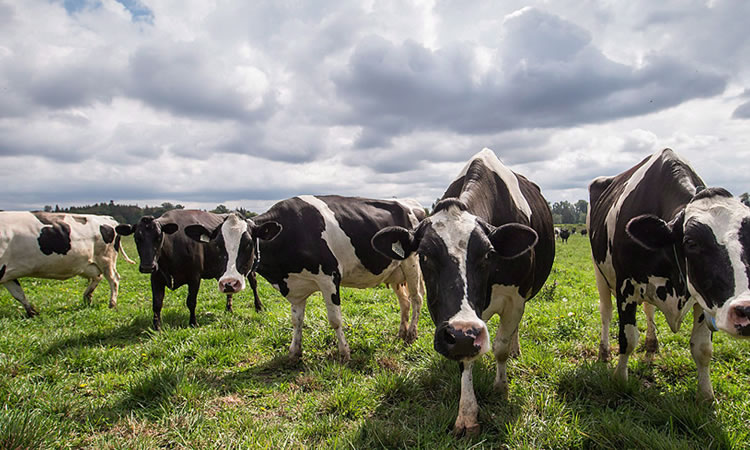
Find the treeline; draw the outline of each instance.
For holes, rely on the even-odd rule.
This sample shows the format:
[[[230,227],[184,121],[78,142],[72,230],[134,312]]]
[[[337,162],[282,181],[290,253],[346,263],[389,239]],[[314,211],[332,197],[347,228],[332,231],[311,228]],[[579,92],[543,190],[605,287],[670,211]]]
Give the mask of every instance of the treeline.
[[[93,205],[77,206],[73,206],[65,208],[61,208],[56,204],[54,208],[50,205],[44,206],[44,211],[49,212],[59,212],[85,214],[107,215],[112,217],[120,223],[127,223],[134,224],[143,216],[147,215],[159,217],[168,211],[176,209],[184,209],[184,205],[165,202],[158,206],[120,205],[111,200],[109,203],[98,203]],[[234,210],[247,218],[255,217],[258,214],[241,207]],[[233,212],[222,203],[215,208],[209,211],[218,214]]]

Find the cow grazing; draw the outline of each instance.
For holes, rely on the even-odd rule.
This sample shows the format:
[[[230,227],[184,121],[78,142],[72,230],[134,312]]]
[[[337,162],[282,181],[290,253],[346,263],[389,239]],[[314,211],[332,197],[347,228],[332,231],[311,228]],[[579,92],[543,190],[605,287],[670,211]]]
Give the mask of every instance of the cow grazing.
[[[698,370],[698,399],[711,401],[714,397],[708,368],[712,354],[711,331],[717,329],[734,336],[750,337],[750,209],[722,188],[703,188],[703,182],[690,165],[668,148],[648,157],[632,168],[616,176],[596,178],[589,186],[591,208],[587,219],[599,293],[602,327],[599,360],[609,359],[609,326],[612,314],[611,294],[615,295],[619,317],[619,359],[614,375],[626,381],[628,358],[638,344],[639,334],[636,324],[636,306],[643,302],[647,317],[646,353],[653,353],[657,347],[653,318],[654,306],[663,312],[672,331],[677,332],[688,309],[693,308],[693,327],[690,341],[692,355]]]
[[[461,395],[454,433],[458,434],[479,432],[478,409],[472,382],[472,363],[491,348],[486,322],[495,314],[502,316],[494,343],[497,371],[494,386],[503,396],[507,395],[508,385],[506,361],[517,342],[518,327],[527,301],[540,290],[550,272],[554,257],[553,221],[549,207],[538,186],[504,166],[490,149],[484,149],[471,158],[457,178],[450,185],[431,215],[414,230],[398,227],[385,228],[374,236],[373,245],[377,250],[393,259],[400,260],[417,254],[426,285],[429,311],[436,326],[434,349],[445,357],[458,361],[461,372]]]
[[[584,228],[580,230],[580,234],[583,236],[586,236],[587,234],[587,230],[588,229]]]
[[[567,243],[568,238],[570,237],[571,233],[568,229],[562,229],[560,232],[560,238],[563,243]]]
[[[228,219],[219,229],[196,225],[187,227],[186,233],[198,241],[209,241],[209,246],[221,240],[227,258],[246,258],[251,247],[244,244],[255,229],[265,230],[269,240],[261,241],[260,248],[261,257],[257,272],[269,281],[291,304],[292,320],[294,330],[289,352],[292,361],[301,358],[302,328],[307,297],[317,291],[322,292],[326,305],[329,322],[336,334],[340,356],[345,360],[350,360],[350,350],[343,332],[340,305],[340,287],[369,288],[384,282],[390,284],[397,295],[401,308],[401,323],[399,334],[406,342],[412,342],[417,337],[417,326],[422,300],[422,284],[416,258],[395,262],[376,252],[369,242],[377,231],[388,226],[396,225],[409,229],[415,227],[424,216],[424,209],[415,201],[377,200],[354,197],[304,195],[284,200],[272,206],[269,211],[250,220]],[[236,272],[227,271],[219,278],[219,284],[236,292],[245,287],[242,278]],[[412,308],[411,322],[407,328],[410,301]]]
[[[226,256],[221,250],[201,245],[188,237],[179,229],[191,224],[199,223],[211,228],[215,228],[222,224],[227,216],[196,210],[171,210],[155,220],[152,216],[144,216],[134,225],[123,224],[116,227],[117,234],[126,235],[133,234],[140,258],[139,272],[151,274],[151,280],[153,312],[153,327],[157,330],[161,330],[161,313],[166,286],[173,290],[188,284],[187,306],[190,311],[189,325],[197,326],[195,311],[201,279],[218,279],[230,266],[242,271],[242,276],[248,276],[253,288],[256,312],[262,308],[257,292],[254,275],[251,271],[254,253],[240,266],[235,266],[233,261],[227,261]],[[226,309],[232,311],[232,295],[228,292]]]
[[[62,280],[81,275],[90,281],[83,295],[84,301],[90,304],[92,294],[103,276],[109,283],[111,292],[109,306],[116,307],[120,275],[116,269],[117,252],[121,250],[119,237],[115,233],[116,222],[112,217],[78,214],[35,212],[0,212],[0,282],[24,307],[29,318],[37,314],[35,307],[27,300],[19,281],[23,277],[45,278]],[[122,250],[124,258],[133,263]]]

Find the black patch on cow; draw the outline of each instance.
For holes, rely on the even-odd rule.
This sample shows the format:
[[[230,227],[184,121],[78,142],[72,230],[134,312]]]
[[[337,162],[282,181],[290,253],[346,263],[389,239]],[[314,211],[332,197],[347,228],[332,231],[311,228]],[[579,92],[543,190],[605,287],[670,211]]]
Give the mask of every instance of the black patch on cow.
[[[322,236],[325,226],[324,219],[316,208],[299,198],[295,197],[276,203],[267,212],[252,219],[258,226],[272,219],[282,225],[282,230],[276,238],[270,241],[260,240],[260,246],[262,258],[257,271],[272,284],[278,285],[281,294],[287,296],[290,292],[285,280],[291,274],[302,273],[304,269],[316,275],[321,271],[326,274],[332,276],[338,265],[337,261]]]
[[[77,222],[84,225],[88,223],[88,219],[86,217],[74,215],[71,217]]]
[[[325,203],[332,212],[339,226],[349,238],[358,259],[367,270],[376,275],[380,274],[392,263],[391,259],[379,253],[371,244],[373,236],[380,230],[388,226],[400,226],[410,230],[409,209],[394,201],[374,200],[333,196],[318,196],[317,198]]]
[[[671,280],[667,279],[664,285],[657,288],[656,291],[657,298],[665,302],[669,296],[675,296],[675,292],[674,287]],[[680,308],[681,310],[681,305]]]
[[[113,242],[115,238],[116,233],[114,228],[108,225],[100,225],[100,231],[102,238],[106,244],[109,244]]]
[[[2,279],[6,271],[6,265],[4,264],[0,270],[0,281],[2,281]]]
[[[750,218],[745,218],[742,222],[739,230],[738,237],[742,247],[741,259],[745,266],[745,273],[750,281]]]
[[[69,225],[61,220],[45,226],[40,230],[40,234],[38,238],[39,249],[46,255],[50,255],[54,253],[65,255],[71,248],[71,240],[70,235],[71,229]]]
[[[718,243],[712,229],[703,223],[688,221],[685,231],[685,244],[683,245],[688,261],[697,261],[688,265],[689,277],[691,282],[704,299],[708,308],[720,307],[734,294],[735,284],[731,262],[728,251],[725,246]]]
[[[633,296],[635,292],[635,288],[631,280],[627,280],[624,284],[622,291],[622,295],[626,298],[628,298],[633,297]]]
[[[433,215],[443,210],[446,210],[451,207],[455,207],[462,211],[468,211],[467,205],[457,198],[444,198],[438,202],[435,206],[433,210]]]
[[[331,300],[334,305],[340,305],[340,293],[341,275],[337,269],[333,274],[333,282],[335,286],[335,292],[332,296]]]

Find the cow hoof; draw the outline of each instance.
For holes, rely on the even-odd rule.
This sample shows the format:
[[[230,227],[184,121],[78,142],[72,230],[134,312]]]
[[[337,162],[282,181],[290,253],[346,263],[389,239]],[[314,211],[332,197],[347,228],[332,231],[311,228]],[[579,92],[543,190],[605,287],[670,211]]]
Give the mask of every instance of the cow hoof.
[[[476,423],[471,425],[463,424],[456,424],[453,429],[452,434],[456,437],[477,437],[480,433],[481,429],[480,424]]]
[[[115,303],[110,303],[109,306],[110,309],[115,309],[117,306],[117,304]]]
[[[508,397],[509,390],[507,381],[495,381],[493,384],[493,390],[499,395],[501,399],[507,399]]]
[[[27,318],[32,318],[35,316],[39,315],[39,313],[34,307],[30,307],[32,308],[26,310]]]
[[[696,402],[700,405],[710,405],[714,403],[715,399],[713,392],[702,392],[699,390],[696,395]]]
[[[227,306],[226,308],[226,312],[233,313],[233,309],[232,306]]]
[[[290,352],[288,356],[288,360],[290,364],[296,364],[300,362],[302,356],[301,352],[299,353],[294,353]]]
[[[161,322],[159,321],[154,320],[153,325],[154,330],[157,331],[161,331]]]
[[[600,346],[598,356],[598,361],[601,362],[608,362],[610,359],[610,352],[608,348],[603,348],[605,347]]]
[[[192,328],[197,328],[198,326],[197,322],[192,322],[188,325]]]
[[[347,363],[351,361],[351,357],[349,353],[343,353],[339,355],[339,359],[341,363]]]
[[[263,310],[263,309],[262,305],[255,305],[255,312],[258,313],[262,312]]]

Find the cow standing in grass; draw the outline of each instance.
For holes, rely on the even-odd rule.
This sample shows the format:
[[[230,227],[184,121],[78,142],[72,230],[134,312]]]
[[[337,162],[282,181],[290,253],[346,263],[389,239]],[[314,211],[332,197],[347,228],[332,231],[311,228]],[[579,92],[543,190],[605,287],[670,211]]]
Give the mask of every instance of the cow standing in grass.
[[[272,240],[260,241],[260,260],[257,272],[269,281],[291,304],[292,321],[294,329],[289,354],[294,361],[302,355],[302,328],[307,299],[314,292],[321,291],[325,301],[329,322],[336,335],[340,357],[344,360],[350,360],[350,349],[343,332],[340,303],[341,299],[340,287],[370,288],[384,282],[390,284],[398,298],[401,309],[401,320],[399,335],[409,344],[417,338],[417,326],[423,297],[421,276],[415,257],[402,261],[393,261],[376,252],[370,244],[372,236],[383,227],[397,225],[411,230],[424,216],[424,209],[416,201],[400,200],[379,200],[354,197],[304,195],[284,200],[272,206],[270,210],[250,220],[232,217],[219,226],[209,227],[199,224],[188,226],[185,232],[195,240],[204,243],[211,248],[220,248],[229,260],[247,258],[253,248],[247,243],[256,229],[273,228],[278,235]],[[229,270],[220,275],[219,287],[227,292],[238,292],[245,287],[240,273]],[[412,308],[411,323],[407,326],[410,303]]]
[[[597,178],[589,186],[591,208],[587,220],[599,294],[602,326],[599,360],[609,359],[609,327],[612,315],[611,295],[615,295],[619,320],[619,359],[614,375],[625,381],[628,375],[627,361],[640,339],[635,317],[637,306],[643,302],[647,318],[646,351],[650,355],[658,349],[654,321],[654,306],[662,311],[672,331],[677,332],[687,312],[693,309],[693,327],[690,342],[692,356],[696,363],[698,372],[697,399],[711,401],[714,397],[709,371],[712,353],[711,330],[722,330],[733,336],[750,336],[750,209],[722,188],[706,188],[696,172],[671,149],[656,152],[618,176]]]
[[[454,433],[479,433],[478,407],[473,388],[472,363],[491,348],[486,322],[495,314],[500,315],[500,323],[494,343],[497,371],[494,386],[504,397],[508,390],[506,363],[511,352],[518,347],[518,327],[527,301],[540,290],[550,272],[554,257],[554,238],[551,212],[538,186],[504,166],[490,149],[484,149],[471,158],[457,179],[453,181],[432,212],[415,230],[398,227],[385,228],[375,235],[372,246],[392,259],[401,260],[418,254],[427,289],[429,311],[436,326],[434,346],[439,353],[450,359],[458,361],[461,372],[461,395]]]
[[[121,250],[119,237],[115,233],[116,222],[112,217],[94,215],[40,212],[0,212],[0,282],[24,307],[29,318],[37,314],[36,309],[26,298],[19,279],[26,277],[64,280],[78,275],[90,280],[83,294],[84,302],[90,303],[93,292],[103,277],[110,283],[110,308],[116,307],[120,277],[116,269],[117,252]],[[130,263],[135,263],[127,257],[123,249],[123,257]]]
[[[133,234],[140,258],[139,272],[151,274],[153,325],[155,330],[161,330],[161,313],[166,287],[175,290],[183,285],[188,285],[188,294],[186,304],[190,312],[189,325],[197,326],[195,311],[201,279],[217,279],[226,271],[228,266],[234,267],[250,280],[254,295],[256,311],[260,311],[262,307],[257,291],[254,275],[251,271],[255,255],[255,247],[253,246],[247,259],[236,265],[236,261],[228,261],[225,254],[218,250],[204,246],[187,237],[183,231],[178,231],[188,225],[198,223],[215,229],[226,220],[227,216],[196,210],[171,210],[157,219],[150,216],[144,216],[134,225],[123,224],[116,227],[117,234],[126,235]],[[227,310],[232,311],[232,293],[227,293]],[[256,244],[253,239],[250,244]]]

